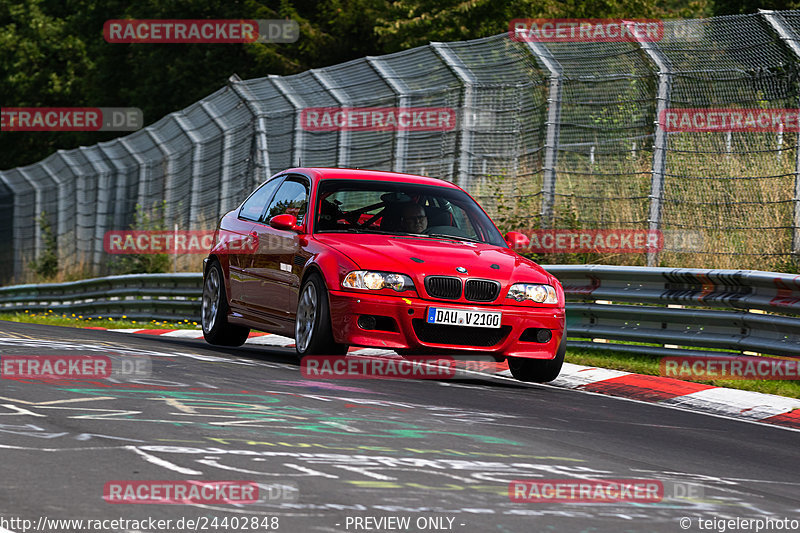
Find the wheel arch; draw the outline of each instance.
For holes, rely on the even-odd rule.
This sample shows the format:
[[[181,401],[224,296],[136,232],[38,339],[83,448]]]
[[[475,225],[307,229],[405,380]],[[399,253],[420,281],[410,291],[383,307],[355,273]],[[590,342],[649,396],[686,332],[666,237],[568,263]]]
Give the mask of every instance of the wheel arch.
[[[323,249],[308,261],[302,274],[300,283],[301,287],[309,275],[313,272],[318,273],[322,278],[328,291],[335,291],[341,289],[340,284],[348,272],[359,269],[357,264],[351,259],[342,253],[332,249]]]
[[[222,263],[217,255],[218,254],[210,254],[203,263],[203,276],[207,275],[208,270],[213,262]]]
[[[230,305],[231,290],[230,283],[230,275],[227,261],[223,260],[223,257],[217,254],[211,253],[205,261],[204,259],[203,272],[203,279],[204,281],[212,264],[217,263],[220,267],[222,278],[222,282],[224,286],[227,304]]]

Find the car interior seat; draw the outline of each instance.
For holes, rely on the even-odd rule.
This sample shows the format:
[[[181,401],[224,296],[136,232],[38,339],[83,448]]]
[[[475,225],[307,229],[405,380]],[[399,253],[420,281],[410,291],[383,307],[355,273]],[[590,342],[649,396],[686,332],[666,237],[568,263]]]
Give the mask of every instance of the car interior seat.
[[[317,227],[318,230],[330,230],[337,229],[339,225],[338,220],[342,217],[342,213],[336,204],[330,201],[323,199],[320,204],[320,213],[318,218]]]
[[[380,230],[393,232],[396,231],[400,231],[401,227],[401,212],[400,205],[396,204],[389,204],[384,208],[380,223]]]
[[[445,208],[429,205],[425,207],[427,219],[428,227],[439,226],[455,226],[452,214],[450,211]]]

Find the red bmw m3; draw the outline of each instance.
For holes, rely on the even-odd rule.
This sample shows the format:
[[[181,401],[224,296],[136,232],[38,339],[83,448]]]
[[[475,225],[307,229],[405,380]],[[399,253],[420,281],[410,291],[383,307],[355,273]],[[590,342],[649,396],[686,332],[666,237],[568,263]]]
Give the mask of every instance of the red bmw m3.
[[[515,379],[545,383],[556,378],[562,366],[566,346],[564,296],[560,283],[537,264],[517,254],[509,244],[526,237],[511,231],[504,238],[486,213],[465,191],[450,182],[433,178],[388,172],[329,168],[295,168],[276,174],[259,187],[238,207],[222,217],[215,232],[215,244],[205,262],[201,321],[206,341],[214,345],[237,346],[244,343],[251,329],[293,337],[298,355],[342,355],[351,345],[396,350],[400,355],[467,353],[506,360]]]

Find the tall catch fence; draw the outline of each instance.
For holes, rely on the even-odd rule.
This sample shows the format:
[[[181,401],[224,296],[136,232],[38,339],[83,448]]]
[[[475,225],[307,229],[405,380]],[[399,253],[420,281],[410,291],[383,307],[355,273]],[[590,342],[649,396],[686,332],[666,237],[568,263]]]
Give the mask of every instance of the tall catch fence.
[[[164,220],[169,229],[212,229],[217,219],[244,199],[251,189],[278,170],[301,165],[368,168],[423,174],[451,180],[471,192],[506,229],[630,229],[663,231],[663,247],[646,253],[537,258],[545,263],[592,261],[614,264],[776,270],[796,270],[800,250],[800,138],[796,129],[730,132],[674,131],[664,122],[664,112],[674,109],[800,109],[800,11],[779,11],[705,19],[664,21],[662,38],[652,42],[525,42],[505,34],[467,42],[437,43],[381,57],[369,57],[292,76],[275,76],[243,81],[234,75],[225,87],[196,103],[130,135],[88,147],[58,151],[37,164],[0,172],[0,281],[32,281],[30,262],[44,254],[43,232],[36,220],[43,211],[57,238],[60,270],[95,275],[109,274],[113,257],[104,250],[103,239],[107,231],[130,229],[137,203],[146,209],[165,201]],[[309,129],[301,118],[307,108],[358,108],[431,107],[454,109],[457,121],[450,129],[371,131],[336,129],[325,131]]]

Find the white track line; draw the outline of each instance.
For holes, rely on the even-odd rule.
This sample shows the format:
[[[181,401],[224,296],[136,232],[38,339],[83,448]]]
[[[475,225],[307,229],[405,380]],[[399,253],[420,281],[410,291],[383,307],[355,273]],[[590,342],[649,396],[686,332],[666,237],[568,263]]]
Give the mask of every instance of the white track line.
[[[650,402],[626,397],[586,391],[584,387],[591,384],[633,374],[629,372],[564,363],[561,374],[552,383],[539,385],[561,389],[565,388],[589,394],[593,394],[646,404],[654,405],[723,418],[748,422],[795,431],[799,430],[785,426],[760,422],[767,418],[800,409],[800,399],[789,398],[770,394],[719,387],[712,388],[655,402]],[[294,344],[294,340],[284,336],[268,334],[260,336],[248,338],[245,344],[266,346],[287,347]],[[350,351],[349,356],[395,356],[395,352],[391,350],[371,348],[364,348]],[[198,330],[176,330],[157,334],[159,336],[202,339],[202,332]],[[509,371],[505,370],[490,375],[494,377],[513,380]],[[123,333],[136,333],[140,329],[117,329],[112,331]]]

